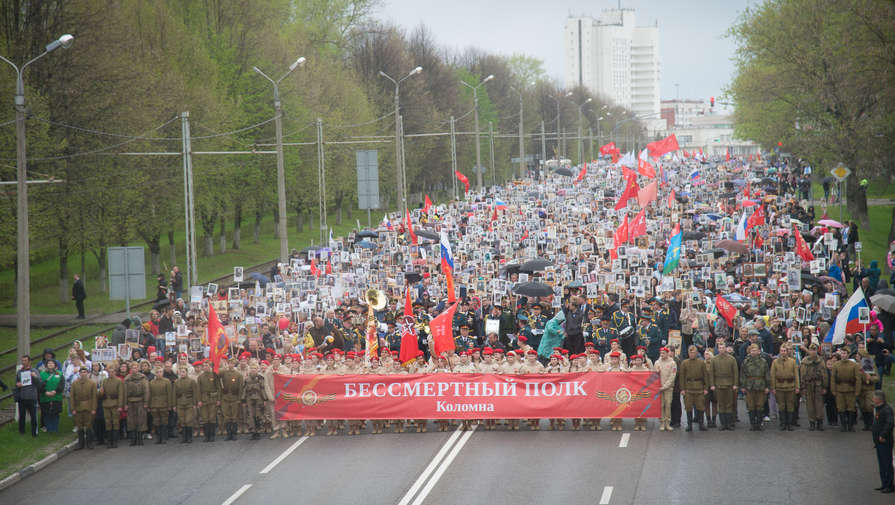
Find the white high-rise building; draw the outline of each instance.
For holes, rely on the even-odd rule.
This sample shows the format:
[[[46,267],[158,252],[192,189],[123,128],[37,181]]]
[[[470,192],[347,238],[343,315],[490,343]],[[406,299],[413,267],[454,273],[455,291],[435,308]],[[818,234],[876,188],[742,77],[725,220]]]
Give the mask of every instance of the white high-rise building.
[[[567,20],[564,33],[565,86],[570,88],[581,86],[596,94],[630,110],[639,116],[650,115],[657,118],[660,112],[659,59],[659,35],[657,26],[641,27],[636,26],[634,9],[605,9],[599,18],[587,16],[571,17]]]

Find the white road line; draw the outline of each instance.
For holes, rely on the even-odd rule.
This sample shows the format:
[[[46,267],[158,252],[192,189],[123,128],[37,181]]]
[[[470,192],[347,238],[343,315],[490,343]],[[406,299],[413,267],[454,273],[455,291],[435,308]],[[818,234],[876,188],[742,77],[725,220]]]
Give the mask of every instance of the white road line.
[[[602,505],[608,505],[610,501],[613,490],[613,486],[605,486],[602,493],[599,504]]]
[[[270,471],[287,457],[305,441],[309,437],[305,436],[299,439],[268,465],[264,469],[260,471],[260,474],[266,474],[270,472]]]
[[[399,503],[397,505],[407,505],[419,489],[441,461],[461,434],[461,430],[457,429],[449,438],[411,487]]]
[[[465,444],[472,435],[477,426],[473,425],[471,430],[464,433],[464,434],[454,446],[451,451],[416,498],[412,505],[421,505],[429,493],[455,458]]]
[[[619,447],[624,448],[628,446],[629,441],[630,437],[630,433],[623,433],[620,440],[619,445]]]
[[[222,505],[231,505],[244,493],[253,485],[251,484],[245,484],[228,498]]]

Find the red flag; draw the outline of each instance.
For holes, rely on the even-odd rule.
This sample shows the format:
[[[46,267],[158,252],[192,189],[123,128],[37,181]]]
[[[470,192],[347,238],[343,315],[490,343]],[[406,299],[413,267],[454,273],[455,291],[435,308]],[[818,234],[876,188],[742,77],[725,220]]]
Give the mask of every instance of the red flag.
[[[618,150],[614,150],[611,154],[610,152],[612,159],[612,163],[614,164],[618,162],[620,153]]]
[[[644,187],[639,189],[637,196],[638,202],[643,209],[651,202],[657,199],[658,181],[653,181],[653,182]]]
[[[627,180],[627,185],[623,193],[620,197],[615,207],[615,210],[619,210],[625,207],[629,199],[637,197],[639,189],[636,179],[636,175],[632,171]]]
[[[729,327],[734,328],[734,319],[737,314],[737,309],[727,300],[722,297],[720,293],[716,297],[715,304],[719,314],[725,319]]]
[[[632,240],[639,236],[646,235],[645,209],[642,209],[635,217],[630,224],[629,238]]]
[[[679,146],[675,135],[673,134],[664,139],[646,144],[649,151],[650,156],[658,158],[659,157],[666,153],[679,150]]]
[[[416,235],[413,229],[412,222],[411,217],[410,219],[409,211],[405,208],[405,220],[408,231],[413,245],[418,245],[418,240]]]
[[[755,226],[764,225],[766,221],[765,216],[763,205],[757,208],[747,220],[747,231]]]
[[[760,161],[761,161],[761,157],[760,150],[757,154],[757,160]]]
[[[729,154],[729,149],[726,149],[726,161],[730,161],[731,159],[730,152]]]
[[[675,192],[672,188],[672,190],[669,195],[667,203],[668,203],[668,208],[671,209],[675,201]]]
[[[635,177],[636,180],[636,173],[632,170],[626,166],[622,165],[622,174],[625,179],[630,179],[628,178]]]
[[[614,241],[614,249],[621,245],[625,244],[629,240],[628,225],[628,218],[627,213],[624,218],[623,222],[617,229],[613,237]]]
[[[811,261],[815,259],[813,254],[795,224],[793,224],[793,234],[795,238],[796,244],[796,252],[799,257],[804,261]]]
[[[460,182],[464,184],[465,188],[464,193],[467,193],[469,190],[469,181],[467,177],[463,174],[458,171],[455,172],[457,178]]]
[[[526,229],[520,240],[521,241],[523,241],[529,237],[529,231]]]
[[[207,341],[210,348],[210,352],[209,356],[214,366],[214,372],[218,374],[220,360],[226,357],[229,346],[229,340],[215,311],[213,305],[209,303],[208,310]]]
[[[311,260],[310,270],[311,274],[315,276],[315,277],[319,277],[320,273],[320,271],[316,264],[316,261],[313,257]]]
[[[424,203],[424,209],[423,209],[426,214],[428,214],[429,210],[432,206],[432,203],[428,195],[426,193]]]
[[[754,244],[753,248],[758,249],[760,249],[763,245],[763,240],[760,235],[761,234],[754,234],[753,244]]]
[[[690,157],[690,153],[686,150],[683,150],[683,155],[685,158],[689,158]]]
[[[617,151],[614,142],[609,142],[609,143],[600,147],[599,152],[602,155],[607,155]]]
[[[496,221],[498,218],[497,211],[497,207],[495,206],[494,205],[492,214],[491,219],[492,222]]]
[[[655,178],[656,174],[655,170],[649,162],[641,158],[638,161],[638,173],[643,176],[650,178]]]
[[[583,168],[582,168],[573,184],[576,184],[582,181],[586,175],[587,171],[587,165],[585,164]]]
[[[429,324],[434,343],[434,355],[439,356],[446,351],[453,350],[455,346],[452,331],[452,323],[454,314],[457,308],[457,302],[446,310],[431,320]]]
[[[327,260],[325,273],[328,275],[331,275],[332,273],[331,261],[328,258]]]
[[[418,342],[414,326],[414,319],[409,288],[405,289],[405,303],[404,316],[400,326],[401,332],[401,340],[399,356],[402,365],[406,365],[415,360],[419,351]]]
[[[702,149],[700,146],[699,151],[699,153],[701,157],[705,155],[704,154]]]

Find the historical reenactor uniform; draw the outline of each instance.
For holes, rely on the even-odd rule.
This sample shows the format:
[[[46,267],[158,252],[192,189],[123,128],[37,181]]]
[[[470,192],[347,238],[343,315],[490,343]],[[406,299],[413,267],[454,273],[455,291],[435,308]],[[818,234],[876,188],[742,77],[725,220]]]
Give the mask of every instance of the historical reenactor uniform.
[[[719,352],[719,354],[710,360],[710,379],[714,393],[721,423],[719,430],[734,430],[736,403],[736,394],[739,384],[739,375],[738,366],[735,358],[727,352]]]
[[[763,411],[767,398],[767,394],[770,381],[769,376],[769,366],[767,361],[761,354],[758,344],[750,344],[749,349],[749,354],[743,361],[740,372],[740,384],[746,396],[746,404],[750,419],[751,431],[761,431]]]
[[[107,448],[117,448],[118,437],[119,435],[121,413],[126,405],[126,393],[124,381],[118,377],[115,373],[110,373],[109,377],[104,380],[100,389],[106,431],[109,435],[110,439]]]
[[[182,436],[181,443],[192,443],[193,430],[198,427],[198,422],[197,407],[200,397],[200,391],[198,381],[190,377],[187,373],[183,372],[173,384],[175,403],[177,415],[182,427]]]
[[[874,406],[872,400],[873,393],[875,389],[875,385],[879,380],[879,376],[872,357],[862,356],[860,367],[862,371],[862,375],[861,392],[858,398],[862,412],[862,418],[864,425],[863,431],[869,431],[873,421],[873,412]]]
[[[198,377],[197,382],[199,386],[199,422],[204,430],[205,442],[214,442],[217,428],[217,410],[220,405],[221,395],[221,383],[220,376],[214,373],[210,362],[205,362],[205,370]]]
[[[157,438],[156,444],[165,444],[167,436],[167,425],[168,413],[175,407],[173,386],[170,380],[159,374],[149,383],[150,398],[149,405],[149,409],[155,424]]]
[[[88,376],[89,370],[85,367],[81,367],[79,371],[80,377],[72,383],[70,390],[70,402],[75,425],[78,431],[78,445],[77,449],[82,449],[86,446],[89,449],[93,449],[93,435],[92,430],[97,403],[97,384]]]
[[[266,392],[264,377],[259,373],[256,365],[253,365],[248,376],[245,381],[244,395],[245,409],[245,417],[252,435],[252,440],[260,440],[259,427],[264,414],[264,403],[268,398]]]
[[[684,395],[684,402],[688,423],[686,431],[691,432],[694,419],[698,423],[700,431],[706,431],[704,420],[705,398],[707,391],[711,384],[708,369],[703,360],[699,359],[697,350],[695,346],[688,348],[689,357],[681,363],[678,373],[680,388]]]
[[[809,431],[823,431],[824,401],[824,396],[829,386],[828,373],[824,361],[817,354],[817,344],[811,344],[809,354],[801,360],[799,369],[800,375],[801,392],[806,401],[807,413],[810,422]]]
[[[241,402],[244,396],[245,380],[241,373],[231,368],[227,368],[220,373],[221,383],[221,407],[227,435],[226,440],[236,440],[237,424],[239,417],[239,413]]]
[[[780,430],[793,431],[792,419],[795,403],[795,395],[799,388],[799,378],[798,367],[794,358],[789,356],[789,346],[784,346],[779,357],[775,359],[770,368],[770,382],[771,388],[775,395],[781,419]]]
[[[142,432],[148,431],[147,420],[147,410],[149,406],[150,393],[149,388],[149,382],[146,376],[135,368],[125,379],[125,386],[127,398],[127,410],[128,432],[131,439],[130,446],[143,445]]]

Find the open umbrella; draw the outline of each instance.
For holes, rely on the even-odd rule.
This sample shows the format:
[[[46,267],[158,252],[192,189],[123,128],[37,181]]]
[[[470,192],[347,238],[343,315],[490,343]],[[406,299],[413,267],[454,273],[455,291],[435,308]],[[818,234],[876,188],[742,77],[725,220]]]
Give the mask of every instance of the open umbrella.
[[[432,240],[439,240],[439,235],[433,232],[428,231],[424,230],[419,230],[414,233],[419,237],[420,237]]]
[[[724,249],[731,252],[735,252],[745,254],[749,252],[748,246],[732,240],[721,240],[716,244],[718,248]]]
[[[524,263],[520,267],[520,271],[525,272],[531,273],[537,271],[543,271],[547,266],[551,266],[554,264],[547,260],[539,258],[529,260]]]
[[[521,265],[514,263],[508,263],[500,268],[499,274],[504,275],[511,275],[514,273],[519,273]]]
[[[583,283],[579,280],[575,280],[571,281],[567,286],[570,288],[578,288],[583,287]]]
[[[682,235],[682,240],[700,240],[705,237],[705,233],[698,231],[685,231]]]
[[[822,219],[817,222],[820,225],[836,228],[841,228],[844,226],[843,224],[831,219]]]
[[[258,272],[252,272],[247,276],[250,278],[258,281],[262,287],[269,283],[270,279],[266,276]]]
[[[553,294],[553,290],[549,285],[538,282],[527,282],[525,283],[516,284],[512,289],[514,293],[526,296],[536,296],[540,297],[545,296],[549,296]]]
[[[841,293],[845,293],[845,287],[843,283],[839,280],[829,276],[819,276],[818,279],[825,282],[831,282],[834,286],[835,289]]]
[[[570,169],[563,167],[558,169],[554,172],[558,175],[569,176],[574,176],[573,172]]]
[[[422,275],[420,273],[416,272],[405,272],[404,274],[404,278],[405,282],[411,283],[415,283],[420,281],[422,279]]]
[[[355,246],[358,247],[368,249],[373,249],[377,246],[375,244],[367,240],[362,240],[360,241],[355,243]]]
[[[804,271],[801,275],[801,280],[804,286],[811,285],[815,285],[823,288],[824,280],[820,278],[809,273],[804,273]]]
[[[356,239],[371,238],[378,238],[378,233],[374,231],[370,230],[362,230],[355,235]]]
[[[871,302],[882,310],[891,314],[895,314],[895,296],[887,294],[874,294],[871,298]]]
[[[879,289],[874,293],[877,294],[882,294],[891,295],[895,296],[895,289],[889,288],[882,288],[884,289]]]
[[[732,303],[741,304],[748,304],[752,303],[750,299],[738,293],[730,293],[723,295],[723,298],[727,300]]]

